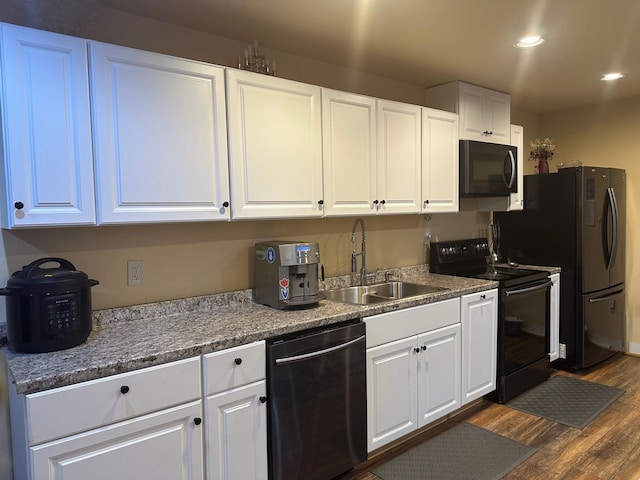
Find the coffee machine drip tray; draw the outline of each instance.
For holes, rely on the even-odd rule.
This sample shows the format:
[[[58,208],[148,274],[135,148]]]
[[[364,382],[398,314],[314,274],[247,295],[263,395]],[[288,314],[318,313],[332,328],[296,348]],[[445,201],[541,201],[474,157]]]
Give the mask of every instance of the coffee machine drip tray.
[[[314,295],[308,295],[300,297],[296,297],[286,300],[281,300],[285,305],[290,308],[301,307],[309,307],[316,306],[319,301],[326,299],[326,295],[323,293],[319,293]]]

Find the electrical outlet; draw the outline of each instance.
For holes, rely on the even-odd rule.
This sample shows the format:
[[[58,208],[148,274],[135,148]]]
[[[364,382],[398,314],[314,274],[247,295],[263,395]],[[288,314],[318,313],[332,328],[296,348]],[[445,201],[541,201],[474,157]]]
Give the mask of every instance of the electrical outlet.
[[[128,286],[135,286],[143,284],[144,274],[144,262],[141,260],[134,261],[127,261],[128,273]]]
[[[560,343],[559,346],[559,358],[566,359],[566,344]]]

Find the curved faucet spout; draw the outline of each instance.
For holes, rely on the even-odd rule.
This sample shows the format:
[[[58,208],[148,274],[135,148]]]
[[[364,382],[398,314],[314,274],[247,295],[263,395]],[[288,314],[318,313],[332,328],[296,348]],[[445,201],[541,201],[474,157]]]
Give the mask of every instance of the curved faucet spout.
[[[366,258],[366,242],[364,221],[360,218],[357,218],[353,224],[351,240],[352,246],[352,273],[357,273],[357,256],[361,256],[360,282],[362,286],[367,284]],[[357,253],[356,250],[356,230],[359,224],[362,232],[361,252]]]

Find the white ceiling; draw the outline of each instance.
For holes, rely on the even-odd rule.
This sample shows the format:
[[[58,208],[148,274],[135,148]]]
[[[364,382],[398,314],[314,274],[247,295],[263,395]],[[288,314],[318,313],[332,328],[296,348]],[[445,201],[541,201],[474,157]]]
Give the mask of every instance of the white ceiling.
[[[104,6],[250,43],[257,37],[265,47],[411,83],[428,86],[458,79],[510,93],[513,106],[538,113],[640,95],[640,0],[249,0],[98,0]],[[516,49],[513,45],[518,38],[540,32],[547,40],[543,46],[525,50]],[[600,81],[598,76],[611,71],[623,71],[627,77],[613,83]]]

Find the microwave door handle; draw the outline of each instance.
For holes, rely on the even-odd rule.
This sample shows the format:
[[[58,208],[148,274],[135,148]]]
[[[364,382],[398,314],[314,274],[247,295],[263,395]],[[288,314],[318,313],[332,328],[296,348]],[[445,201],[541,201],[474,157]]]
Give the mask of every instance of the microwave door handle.
[[[505,156],[505,164],[507,160],[511,163],[511,176],[509,180],[507,180],[503,173],[503,179],[508,188],[511,189],[516,178],[516,164],[515,159],[511,150],[507,150],[507,156]]]

